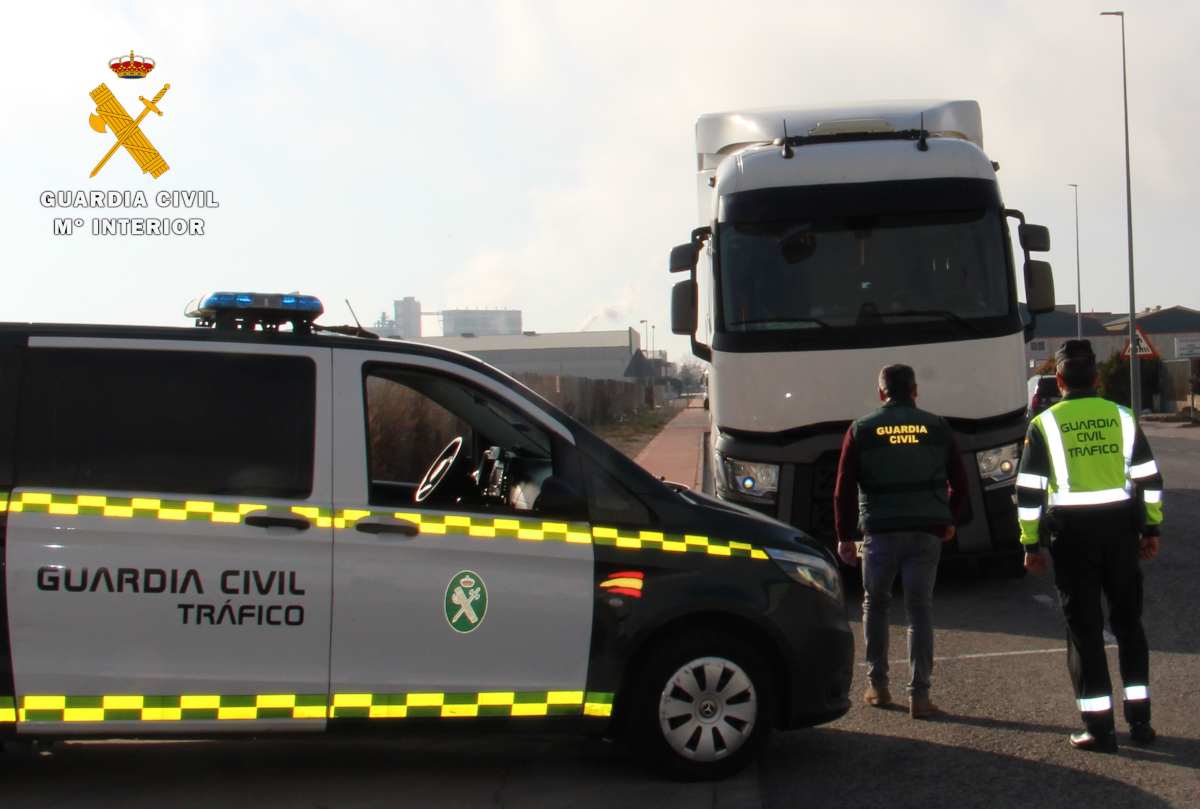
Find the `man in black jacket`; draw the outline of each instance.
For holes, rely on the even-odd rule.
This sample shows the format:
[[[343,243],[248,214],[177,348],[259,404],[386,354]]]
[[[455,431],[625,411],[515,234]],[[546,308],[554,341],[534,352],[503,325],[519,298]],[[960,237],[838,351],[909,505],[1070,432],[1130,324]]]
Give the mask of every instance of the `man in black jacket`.
[[[939,711],[929,698],[933,660],[932,597],[942,542],[952,539],[967,498],[967,477],[953,432],[944,419],[916,407],[917,385],[912,367],[896,364],[881,369],[878,387],[883,407],[851,424],[844,437],[835,490],[835,521],[839,555],[846,564],[857,564],[858,554],[854,539],[863,535],[864,631],[869,684],[863,699],[870,705],[882,707],[892,703],[888,685],[888,608],[896,575],[901,575],[909,624],[908,632],[910,715],[915,719],[928,718]]]

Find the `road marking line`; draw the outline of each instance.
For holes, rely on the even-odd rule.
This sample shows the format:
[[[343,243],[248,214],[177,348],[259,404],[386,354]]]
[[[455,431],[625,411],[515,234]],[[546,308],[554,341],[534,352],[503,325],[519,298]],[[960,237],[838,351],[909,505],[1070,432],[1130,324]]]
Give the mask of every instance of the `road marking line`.
[[[1065,647],[1043,649],[980,653],[974,653],[962,655],[937,657],[933,658],[935,662],[944,662],[1017,656],[1063,653],[1067,651]],[[889,665],[905,664],[909,661],[905,658],[889,660]],[[1116,649],[1116,644],[1107,644],[1104,649]],[[867,662],[857,664],[861,667],[867,667]]]

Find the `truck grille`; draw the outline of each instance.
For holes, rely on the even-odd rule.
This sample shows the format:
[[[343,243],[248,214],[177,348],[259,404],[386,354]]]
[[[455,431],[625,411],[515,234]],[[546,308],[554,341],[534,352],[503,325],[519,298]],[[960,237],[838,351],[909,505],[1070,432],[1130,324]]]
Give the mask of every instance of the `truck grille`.
[[[809,501],[810,508],[807,521],[808,525],[799,525],[815,537],[830,542],[835,541],[834,508],[833,498],[836,484],[837,468],[840,456],[840,451],[829,451],[820,455],[814,464],[809,467],[811,475],[797,475],[796,503]],[[804,514],[797,515],[803,520]]]

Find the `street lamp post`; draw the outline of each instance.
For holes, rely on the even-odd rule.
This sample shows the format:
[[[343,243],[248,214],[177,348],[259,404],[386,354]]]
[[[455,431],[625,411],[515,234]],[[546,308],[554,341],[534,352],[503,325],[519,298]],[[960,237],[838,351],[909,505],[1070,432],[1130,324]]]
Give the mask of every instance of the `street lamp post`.
[[[1081,282],[1079,240],[1078,188],[1078,184],[1073,183],[1069,183],[1068,186],[1073,188],[1074,192],[1075,218],[1076,259],[1077,267],[1077,338],[1082,340],[1082,314],[1081,291]]]
[[[1141,403],[1140,366],[1137,353],[1133,239],[1129,127],[1124,13],[1121,11],[1101,12],[1101,16],[1117,16],[1121,21],[1123,99],[1124,105],[1125,160],[1125,170],[1127,205],[1128,278],[1129,292],[1129,320],[1131,407],[1135,420],[1140,417]]]
[[[642,334],[643,338],[648,340],[649,336],[648,331],[648,320],[643,319],[638,321],[640,325],[644,327]],[[648,342],[647,344],[647,351],[648,349]]]

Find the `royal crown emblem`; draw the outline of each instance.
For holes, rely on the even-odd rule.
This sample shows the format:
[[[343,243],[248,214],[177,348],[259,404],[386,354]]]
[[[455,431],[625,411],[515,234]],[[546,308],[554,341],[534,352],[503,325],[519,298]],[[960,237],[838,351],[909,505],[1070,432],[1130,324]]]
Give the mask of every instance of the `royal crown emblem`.
[[[155,61],[149,57],[138,55],[132,49],[127,56],[123,55],[117,56],[109,60],[109,68],[119,77],[125,79],[143,79],[155,68]]]

